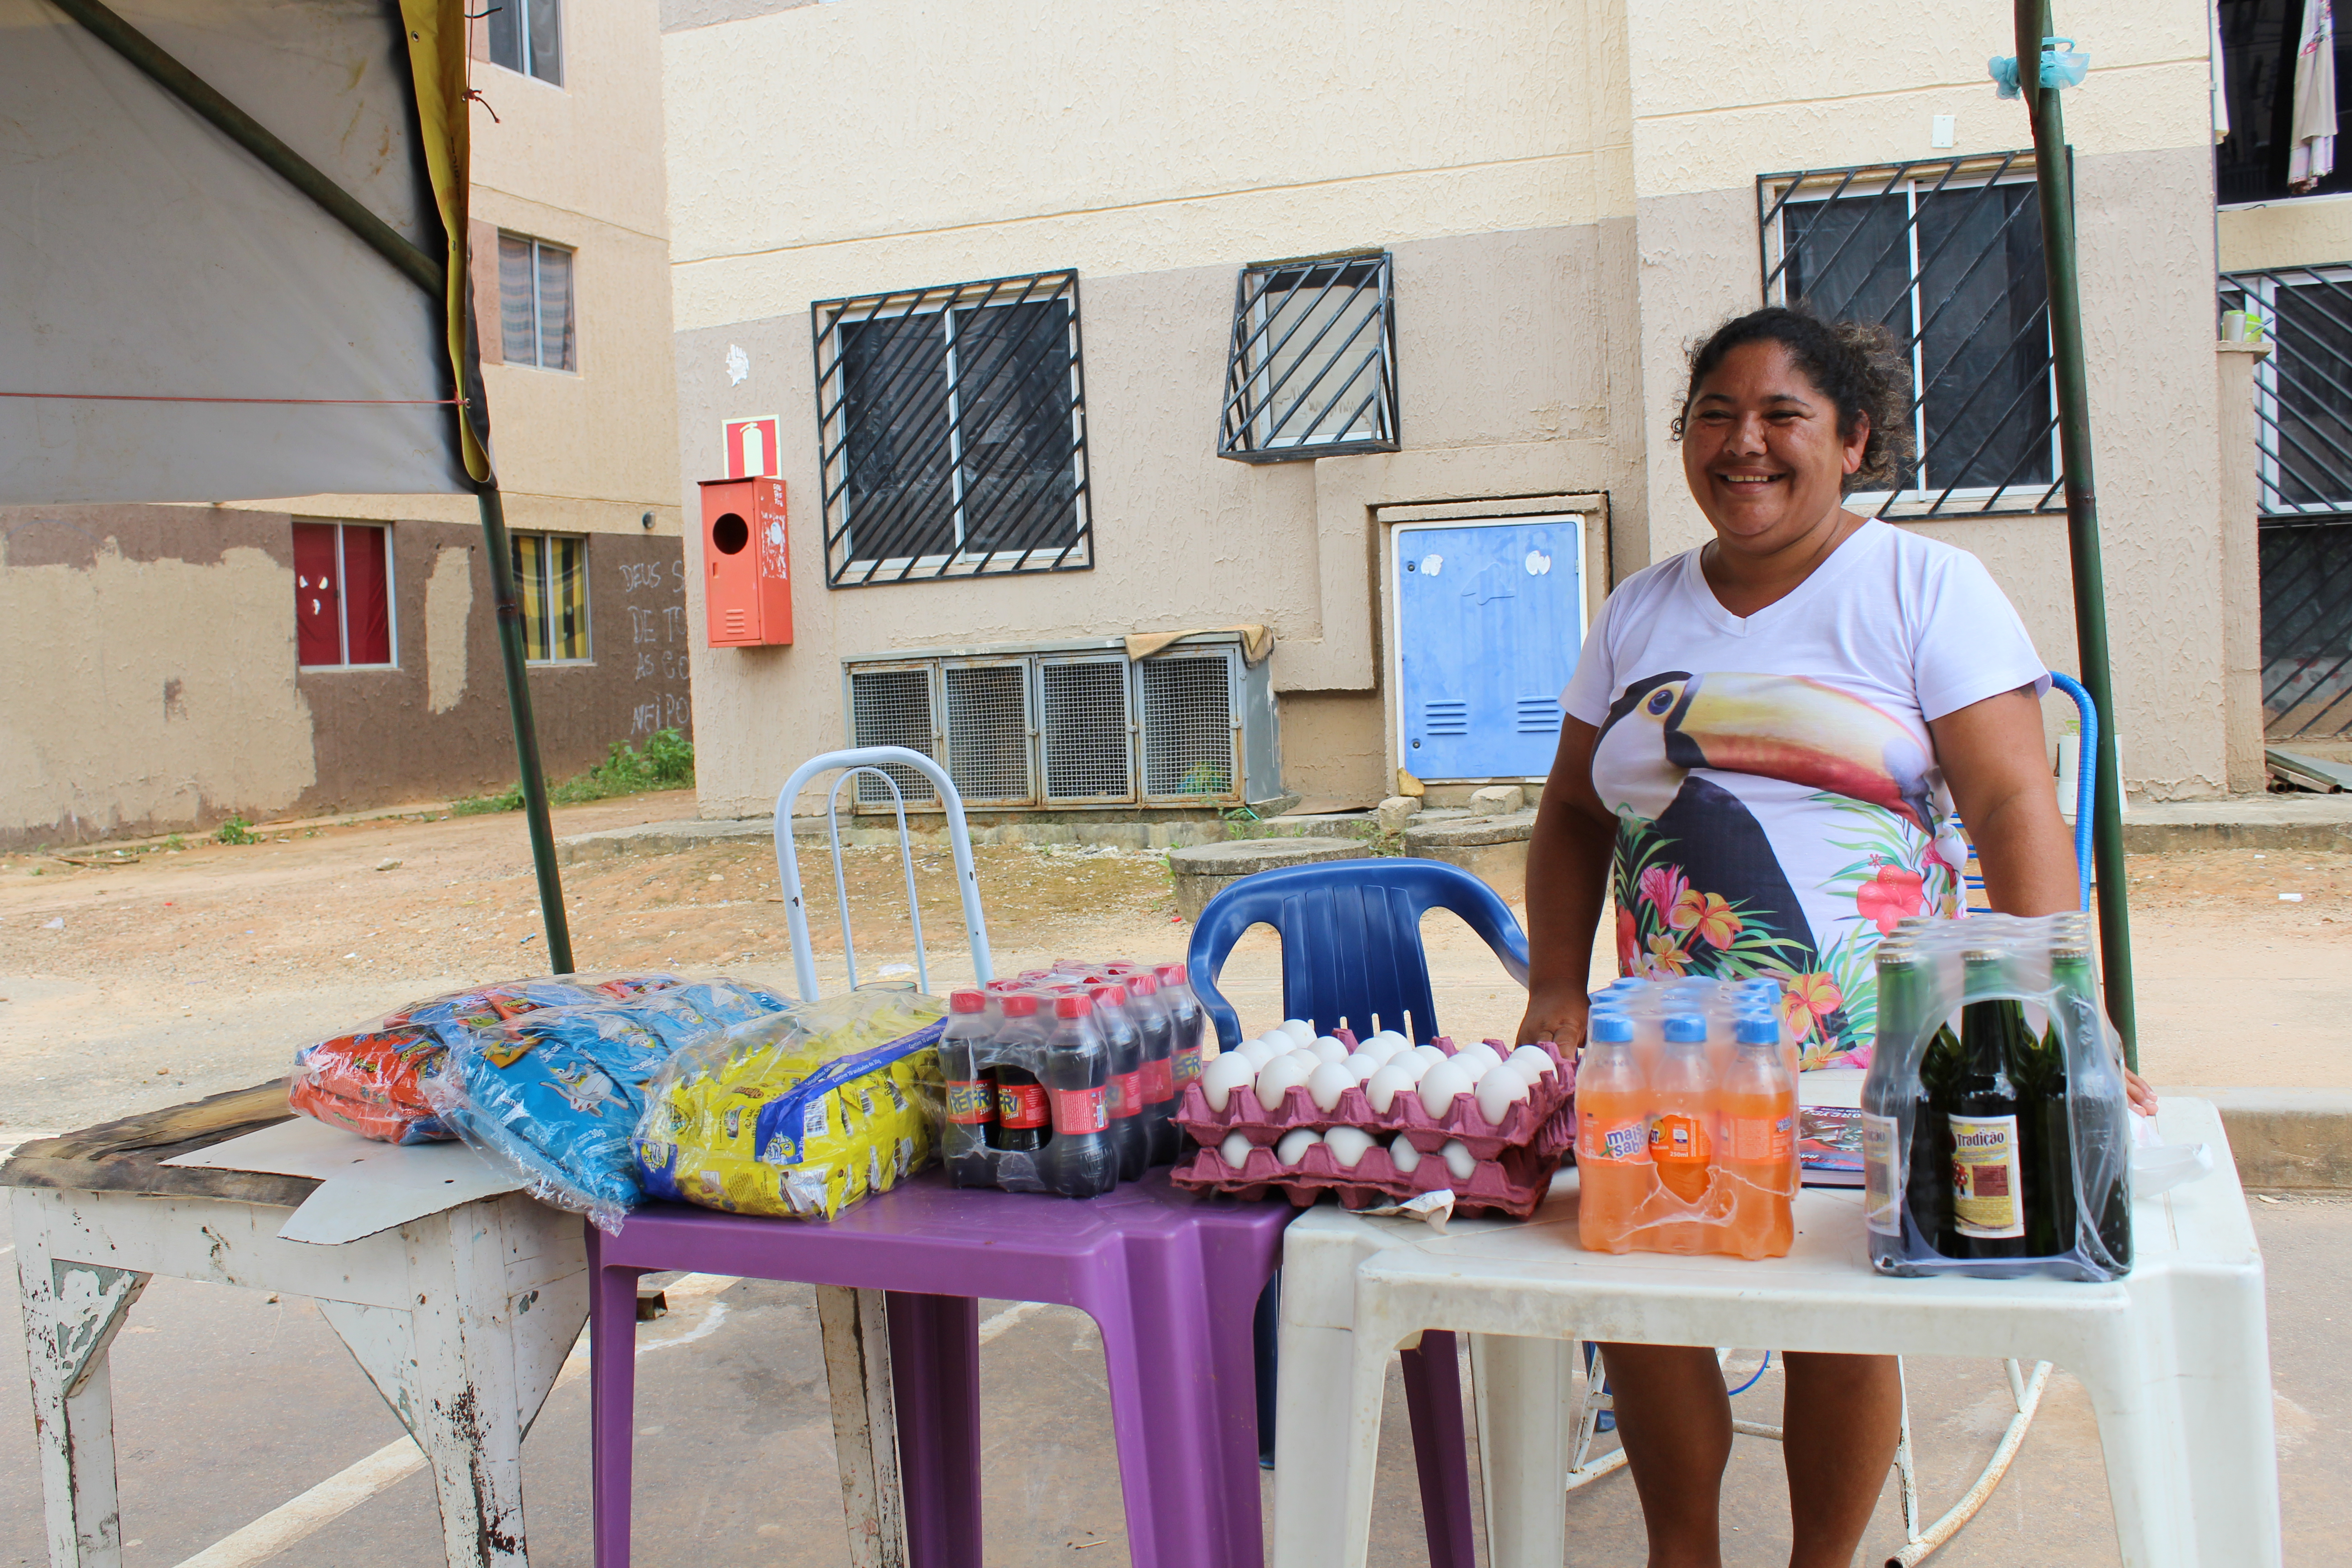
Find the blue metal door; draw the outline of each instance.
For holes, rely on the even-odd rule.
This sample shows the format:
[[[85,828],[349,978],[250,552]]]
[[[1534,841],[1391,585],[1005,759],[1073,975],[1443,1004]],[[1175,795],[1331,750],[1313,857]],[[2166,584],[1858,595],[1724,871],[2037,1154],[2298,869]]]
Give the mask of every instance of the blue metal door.
[[[1574,668],[1583,635],[1582,519],[1574,515],[1534,520],[1399,527],[1394,536],[1402,765],[1417,778],[1437,780],[1542,777],[1551,767],[1561,716],[1556,699]]]

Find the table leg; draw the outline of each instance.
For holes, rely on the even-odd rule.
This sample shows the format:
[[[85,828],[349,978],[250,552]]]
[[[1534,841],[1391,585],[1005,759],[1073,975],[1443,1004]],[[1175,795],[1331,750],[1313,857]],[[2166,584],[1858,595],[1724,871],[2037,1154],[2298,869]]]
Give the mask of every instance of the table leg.
[[[1400,1355],[1432,1568],[1475,1568],[1475,1539],[1469,1510],[1465,1438],[1461,1401],[1459,1363],[1454,1334],[1433,1330],[1423,1331],[1419,1347],[1403,1350]]]
[[[819,1285],[815,1292],[846,1524],[851,1568],[906,1568],[907,1551],[887,1305],[884,1291]]]
[[[1573,1397],[1573,1342],[1479,1334],[1471,1335],[1474,1389],[1477,1412],[1489,1556],[1496,1568],[1558,1568],[1565,1557],[1564,1484],[1571,1439],[1568,1430]]]
[[[628,1568],[630,1558],[632,1462],[637,1280],[646,1270],[601,1263],[602,1234],[591,1227],[587,1233],[590,1291],[590,1386],[592,1468],[592,1548],[594,1568]]]
[[[51,1568],[120,1568],[121,1551],[108,1353],[113,1338],[150,1276],[125,1269],[52,1258],[46,1243],[33,1193],[18,1193],[15,1204],[16,1256],[28,1368],[42,1477]]]
[[[415,1276],[423,1287],[410,1319],[410,1345],[416,1367],[406,1416],[435,1479],[449,1568],[528,1568],[520,1453],[522,1430],[511,1310],[506,1287],[507,1242],[498,1209],[483,1203],[420,1221],[412,1230]]]
[[[1281,1331],[1272,1561],[1281,1568],[1359,1568],[1365,1562],[1385,1387],[1387,1344],[1370,1346],[1349,1329],[1284,1321]]]
[[[887,1305],[908,1559],[915,1568],[982,1568],[982,1532],[977,1300],[972,1298],[887,1292]]]

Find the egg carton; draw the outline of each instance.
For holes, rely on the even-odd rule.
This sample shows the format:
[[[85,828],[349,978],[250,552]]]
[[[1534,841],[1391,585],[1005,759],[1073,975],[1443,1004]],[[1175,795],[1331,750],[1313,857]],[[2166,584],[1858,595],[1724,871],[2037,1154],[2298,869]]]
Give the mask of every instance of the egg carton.
[[[1194,1192],[1228,1194],[1244,1201],[1256,1201],[1278,1191],[1304,1208],[1329,1192],[1349,1210],[1373,1207],[1447,1188],[1454,1192],[1455,1214],[1499,1213],[1526,1219],[1543,1200],[1573,1138],[1570,1113],[1556,1109],[1528,1143],[1503,1149],[1496,1157],[1478,1159],[1469,1177],[1456,1179],[1442,1157],[1428,1153],[1410,1173],[1399,1171],[1386,1146],[1375,1144],[1351,1167],[1342,1167],[1325,1142],[1312,1145],[1295,1165],[1285,1166],[1274,1149],[1254,1144],[1239,1170],[1227,1165],[1215,1148],[1203,1148],[1181,1160],[1171,1175],[1175,1186]]]
[[[1213,1150],[1235,1131],[1254,1144],[1270,1147],[1293,1130],[1304,1127],[1321,1132],[1337,1126],[1353,1126],[1388,1140],[1400,1132],[1423,1155],[1434,1155],[1448,1140],[1459,1140],[1476,1160],[1490,1161],[1507,1149],[1528,1146],[1573,1092],[1574,1064],[1554,1042],[1541,1042],[1536,1047],[1551,1058],[1556,1070],[1530,1087],[1529,1099],[1514,1103],[1499,1124],[1489,1121],[1478,1109],[1475,1093],[1457,1094],[1445,1114],[1431,1117],[1416,1093],[1401,1089],[1385,1114],[1374,1110],[1361,1083],[1350,1086],[1328,1111],[1318,1107],[1303,1085],[1288,1089],[1278,1110],[1267,1112],[1253,1089],[1234,1089],[1222,1112],[1211,1107],[1198,1079],[1186,1086],[1174,1119],[1199,1144]],[[1450,1057],[1458,1053],[1450,1037],[1440,1037],[1429,1042]],[[1354,1039],[1343,1032],[1335,1036],[1353,1048]],[[1485,1042],[1508,1054],[1501,1041]]]

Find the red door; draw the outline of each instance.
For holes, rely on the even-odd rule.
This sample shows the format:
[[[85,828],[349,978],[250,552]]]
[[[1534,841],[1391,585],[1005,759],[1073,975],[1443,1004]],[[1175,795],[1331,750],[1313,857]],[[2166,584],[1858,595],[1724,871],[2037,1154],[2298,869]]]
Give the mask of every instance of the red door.
[[[303,666],[341,664],[346,662],[342,638],[341,595],[344,590],[337,556],[337,531],[334,525],[299,522],[292,524],[297,594],[298,662]]]

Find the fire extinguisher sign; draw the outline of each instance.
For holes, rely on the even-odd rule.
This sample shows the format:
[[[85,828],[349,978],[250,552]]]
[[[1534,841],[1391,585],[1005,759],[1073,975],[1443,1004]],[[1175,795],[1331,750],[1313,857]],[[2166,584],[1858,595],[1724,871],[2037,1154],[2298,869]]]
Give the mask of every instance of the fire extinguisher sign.
[[[723,422],[723,442],[727,478],[774,477],[780,473],[778,446],[778,419],[774,416],[759,416],[730,420]]]

